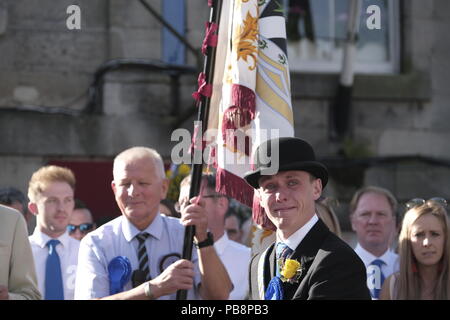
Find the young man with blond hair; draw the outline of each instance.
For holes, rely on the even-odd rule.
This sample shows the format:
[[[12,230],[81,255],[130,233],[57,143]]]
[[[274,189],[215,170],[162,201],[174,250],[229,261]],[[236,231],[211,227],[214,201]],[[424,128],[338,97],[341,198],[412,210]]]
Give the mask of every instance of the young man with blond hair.
[[[35,263],[39,289],[46,300],[71,300],[74,296],[74,289],[79,247],[79,242],[68,235],[67,228],[74,206],[74,200],[75,178],[73,173],[70,169],[51,165],[45,166],[34,172],[29,183],[28,193],[29,201],[28,208],[36,217],[36,227],[33,233],[29,238],[33,253]]]
[[[264,213],[276,229],[276,241],[265,250],[252,258],[250,270],[250,298],[255,299],[297,300],[328,299],[336,300],[345,299],[371,299],[366,284],[366,277],[364,265],[352,248],[330,231],[316,213],[315,202],[321,195],[328,181],[328,170],[321,162],[317,161],[312,146],[302,139],[291,137],[283,137],[269,140],[259,145],[256,152],[254,170],[247,173],[244,177],[248,184],[255,189]],[[270,155],[276,160],[270,159],[270,166],[278,166],[277,172],[269,172],[266,160],[260,155]]]

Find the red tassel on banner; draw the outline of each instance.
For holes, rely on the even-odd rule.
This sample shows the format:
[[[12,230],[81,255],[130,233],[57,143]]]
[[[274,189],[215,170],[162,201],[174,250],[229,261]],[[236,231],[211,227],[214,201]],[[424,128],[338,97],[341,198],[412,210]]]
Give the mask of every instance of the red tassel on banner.
[[[252,120],[254,117],[254,115],[256,107],[256,96],[254,91],[250,89],[245,86],[236,84],[232,84],[231,95],[231,104],[239,107],[244,109],[248,109],[252,114],[253,115]]]
[[[255,191],[255,193],[253,198],[252,211],[252,218],[254,222],[262,227],[263,229],[268,230],[275,231],[277,230],[276,226],[272,223],[265,213],[265,211],[260,205],[260,200],[258,196]]]
[[[254,189],[247,184],[243,179],[222,168],[218,167],[216,174],[216,192],[227,195],[252,208],[252,217],[254,222],[262,227],[263,229],[268,230],[276,231],[276,227],[270,220],[265,213],[264,209],[260,206],[258,197]]]
[[[256,99],[255,93],[250,89],[244,86],[238,85],[233,84],[232,89],[231,106],[225,110],[223,117],[222,132],[224,133],[226,129],[231,129],[235,130],[241,128],[250,124],[255,117],[255,111],[256,107],[255,103]]]
[[[227,195],[250,207],[252,206],[253,196],[254,189],[251,187],[241,178],[228,171],[218,166],[216,174],[216,192]]]
[[[247,156],[250,156],[251,150],[251,139],[249,136],[245,136],[244,141],[244,147],[239,150],[238,140],[237,134],[230,135],[230,132],[235,132],[236,129],[242,128],[250,124],[255,117],[255,113],[256,105],[255,106],[256,97],[254,91],[244,86],[233,84],[231,91],[231,106],[225,110],[222,120],[222,135],[223,139],[228,146],[232,146],[234,151],[239,151],[243,153]]]

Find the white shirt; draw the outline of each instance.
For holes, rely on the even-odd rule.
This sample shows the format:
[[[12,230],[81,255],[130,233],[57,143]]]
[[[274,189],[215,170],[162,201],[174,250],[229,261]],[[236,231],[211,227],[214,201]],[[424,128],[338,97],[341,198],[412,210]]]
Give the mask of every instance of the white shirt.
[[[298,246],[308,233],[319,220],[317,214],[314,214],[308,222],[296,231],[290,236],[286,239],[282,240],[277,230],[276,242],[273,249],[276,253],[276,247],[279,242],[285,243],[291,250],[295,251]],[[260,299],[264,299],[266,287],[264,281],[264,273],[266,257],[270,247],[264,250],[259,259],[257,272],[258,290]]]
[[[399,271],[399,256],[390,249],[387,250],[384,254],[379,257],[377,257],[371,253],[366,250],[358,243],[355,249],[355,251],[358,255],[365,265],[367,273],[367,285],[370,290],[372,286],[373,287],[379,287],[380,290],[383,283],[375,278],[378,277],[376,271],[373,266],[370,266],[373,261],[377,259],[382,260],[385,264],[381,266],[381,271],[386,279],[392,274]]]
[[[61,242],[56,246],[56,250],[60,259],[64,293],[64,300],[73,300],[74,296],[75,282],[79,247],[81,242],[69,236],[68,232],[66,232],[58,238],[55,238]],[[29,238],[30,243],[34,258],[38,283],[38,287],[43,297],[45,297],[45,284],[46,262],[48,255],[48,248],[46,245],[48,241],[52,239],[47,235],[35,228],[34,232]]]
[[[399,258],[397,254],[390,249],[387,250],[384,254],[379,257],[377,257],[371,253],[366,250],[358,243],[355,249],[355,251],[364,263],[366,268],[376,259],[380,259],[385,263],[381,269],[385,277],[386,278],[395,272],[399,271]]]
[[[134,237],[140,232],[125,216],[120,216],[86,235],[81,241],[79,255],[79,261],[76,280],[75,299],[89,299],[110,296],[110,287],[108,273],[108,263],[117,256],[126,256],[130,262],[132,271],[139,268],[137,248],[138,240]],[[158,276],[166,267],[180,258],[182,254],[185,228],[178,219],[157,214],[152,223],[144,231],[150,234],[145,243],[149,260],[150,275],[152,279]],[[188,291],[187,299],[199,299],[197,287],[201,280],[198,265],[197,251],[193,249],[192,260],[196,267],[195,284],[193,289]],[[160,300],[176,299],[176,292],[170,295],[159,297]],[[124,285],[124,291],[130,290],[132,286],[131,280]]]
[[[307,234],[317,222],[319,220],[316,214],[314,214],[312,218],[304,225],[290,236],[287,240],[281,241],[277,234],[277,243],[281,242],[285,243],[288,247],[294,251],[304,238]]]
[[[214,247],[219,257],[224,265],[233,284],[233,289],[230,293],[229,300],[244,300],[247,296],[249,284],[248,279],[249,271],[249,264],[251,257],[251,249],[243,245],[229,239],[226,233],[214,243]]]

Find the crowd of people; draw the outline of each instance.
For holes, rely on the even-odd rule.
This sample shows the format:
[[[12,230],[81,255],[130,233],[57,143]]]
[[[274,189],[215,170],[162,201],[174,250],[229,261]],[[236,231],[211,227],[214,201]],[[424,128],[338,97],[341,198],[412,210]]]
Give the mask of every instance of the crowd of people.
[[[323,190],[328,182],[328,169],[317,160],[310,144],[300,138],[276,138],[261,144],[255,155],[271,154],[270,147],[276,143],[279,153],[279,164],[277,173],[265,174],[265,165],[256,155],[254,169],[243,178],[253,188],[270,228],[251,225],[252,211],[223,194],[216,192],[215,175],[210,173],[202,175],[199,196],[189,199],[190,174],[179,183],[179,196],[176,202],[166,199],[169,188],[162,159],[156,150],[145,147],[131,147],[114,158],[111,187],[122,215],[104,224],[97,225],[89,208],[79,199],[75,199],[76,178],[70,169],[52,165],[41,167],[30,177],[27,196],[13,187],[0,188],[0,300],[25,299],[67,300],[76,299],[175,299],[178,290],[186,290],[188,299],[262,299],[281,300],[285,299],[446,300],[450,298],[449,255],[450,246],[447,201],[441,198],[413,199],[406,204],[407,209],[402,216],[396,198],[389,190],[379,186],[365,186],[354,194],[349,207],[349,219],[357,240],[356,248],[352,248],[342,238],[341,227],[329,199],[323,197]],[[194,247],[191,260],[182,259],[185,226],[195,226]]]

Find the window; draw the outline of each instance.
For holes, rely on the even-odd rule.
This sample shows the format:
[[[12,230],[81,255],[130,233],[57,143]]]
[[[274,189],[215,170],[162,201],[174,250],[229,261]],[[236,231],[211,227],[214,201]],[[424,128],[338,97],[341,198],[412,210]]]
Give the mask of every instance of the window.
[[[342,63],[343,51],[347,29],[347,23],[350,0],[283,0],[287,22],[288,51],[290,71],[327,72],[340,72]],[[357,56],[354,68],[356,73],[397,73],[399,68],[399,0],[361,0],[361,9],[359,25],[359,39],[357,45]],[[381,28],[370,30],[367,26],[367,19],[373,14],[365,12],[370,5],[375,5],[380,8]]]
[[[162,32],[162,60],[169,64],[175,64],[184,65],[186,60],[185,53],[185,45],[167,28],[163,27]],[[186,31],[185,22],[186,18],[185,13],[186,7],[185,0],[173,0],[169,1],[162,1],[162,14],[164,19],[169,22],[172,26],[180,35],[185,36]]]

